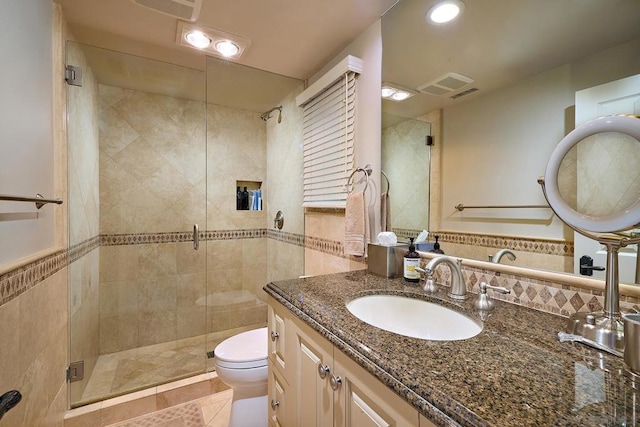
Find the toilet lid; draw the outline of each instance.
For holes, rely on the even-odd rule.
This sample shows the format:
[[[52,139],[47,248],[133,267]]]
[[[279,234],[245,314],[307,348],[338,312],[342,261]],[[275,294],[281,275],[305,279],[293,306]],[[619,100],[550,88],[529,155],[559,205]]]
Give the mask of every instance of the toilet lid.
[[[267,328],[263,327],[238,334],[223,341],[214,348],[214,360],[217,365],[223,367],[243,369],[263,366],[267,365],[268,341]]]

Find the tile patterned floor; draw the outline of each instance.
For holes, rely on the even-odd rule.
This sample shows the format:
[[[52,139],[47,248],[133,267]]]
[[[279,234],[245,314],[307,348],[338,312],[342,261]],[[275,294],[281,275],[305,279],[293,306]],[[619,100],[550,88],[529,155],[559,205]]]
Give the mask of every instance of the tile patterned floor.
[[[201,407],[206,427],[228,427],[230,415],[232,395],[232,390],[230,389],[194,401],[199,404]]]
[[[212,359],[205,359],[206,351],[213,350],[217,344],[228,337],[244,331],[265,325],[259,324],[231,330],[219,333],[205,335],[108,354],[100,355],[85,389],[79,404],[89,403],[124,394],[213,370]]]
[[[229,422],[232,396],[232,391],[230,389],[192,401],[194,403],[198,405],[201,411],[205,427],[228,427]],[[111,425],[111,427],[119,426],[136,427],[148,427],[149,418],[155,413],[151,413],[139,418]],[[182,425],[189,425],[188,424],[162,424],[163,427]],[[178,405],[183,406],[188,404]]]

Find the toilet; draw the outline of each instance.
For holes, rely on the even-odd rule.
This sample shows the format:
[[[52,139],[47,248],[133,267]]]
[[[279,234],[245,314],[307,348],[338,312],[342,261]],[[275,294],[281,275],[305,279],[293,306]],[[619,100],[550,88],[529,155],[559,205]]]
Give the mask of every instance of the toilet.
[[[268,372],[267,361],[268,343],[267,328],[263,327],[238,334],[223,341],[214,348],[214,365],[219,378],[233,390],[232,404],[230,418],[229,427],[266,427],[268,423],[267,402],[267,384]]]

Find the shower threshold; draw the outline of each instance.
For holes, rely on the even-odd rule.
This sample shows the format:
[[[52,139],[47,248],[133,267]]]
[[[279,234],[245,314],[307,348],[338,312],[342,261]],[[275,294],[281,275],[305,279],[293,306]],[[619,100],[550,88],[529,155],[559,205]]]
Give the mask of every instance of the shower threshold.
[[[206,359],[206,352],[213,350],[218,343],[231,336],[244,331],[264,326],[266,323],[261,323],[209,334],[112,353],[99,356],[79,402],[73,402],[72,407],[82,406],[125,394],[200,374],[214,370],[212,359]]]

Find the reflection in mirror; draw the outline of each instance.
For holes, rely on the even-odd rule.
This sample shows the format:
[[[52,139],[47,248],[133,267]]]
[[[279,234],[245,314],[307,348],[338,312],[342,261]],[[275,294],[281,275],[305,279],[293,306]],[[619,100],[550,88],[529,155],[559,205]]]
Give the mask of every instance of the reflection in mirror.
[[[546,204],[536,178],[544,173],[550,155],[560,140],[574,128],[577,121],[576,93],[594,87],[640,73],[637,53],[640,49],[640,3],[635,0],[620,0],[614,7],[604,2],[542,2],[535,0],[496,0],[480,5],[468,4],[463,15],[451,25],[429,25],[423,17],[435,1],[401,0],[382,18],[383,54],[382,80],[416,91],[416,95],[402,102],[382,100],[383,117],[390,115],[412,119],[436,112],[442,115],[441,131],[431,134],[440,140],[433,148],[431,166],[431,199],[429,227],[430,236],[439,233],[442,248],[447,254],[486,261],[487,257],[506,247],[518,255],[515,261],[503,258],[503,263],[568,273],[574,273],[574,233],[547,209],[489,209],[458,212],[454,208],[457,204],[491,206]],[[438,96],[428,86],[448,73],[455,73],[470,78],[473,82]],[[575,161],[567,190],[575,206],[596,196],[581,194],[577,190],[580,162]],[[592,174],[589,188],[600,188],[622,178],[606,174]],[[634,112],[632,106],[621,111],[609,111],[609,104],[593,103],[596,116]],[[624,97],[631,104],[640,105],[636,98]],[[633,178],[625,175],[625,181],[631,183]]]
[[[381,191],[387,193],[387,203],[391,203],[389,212],[391,231],[395,232],[400,238],[415,237],[423,230],[428,229],[429,207],[429,180],[431,151],[426,138],[431,135],[431,124],[421,120],[404,120],[388,126],[382,130],[382,168],[388,180],[388,187],[383,175],[383,182]]]
[[[561,195],[567,204],[581,214],[598,217],[603,217],[618,214],[628,208],[640,198],[640,163],[640,142],[631,136],[616,132],[604,132],[586,137],[568,152],[560,165],[563,174],[559,176],[558,184]]]

